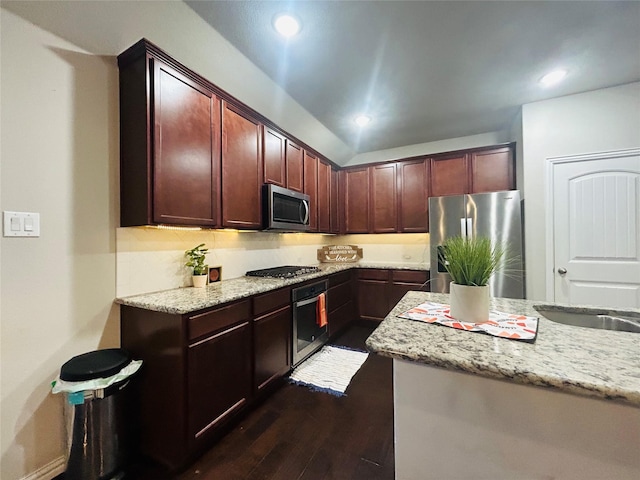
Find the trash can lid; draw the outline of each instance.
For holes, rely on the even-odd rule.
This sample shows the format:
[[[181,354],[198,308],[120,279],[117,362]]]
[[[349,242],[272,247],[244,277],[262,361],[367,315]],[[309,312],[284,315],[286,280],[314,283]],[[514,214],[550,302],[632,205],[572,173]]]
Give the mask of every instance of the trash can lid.
[[[94,351],[79,355],[72,358],[62,365],[60,375],[60,379],[66,381],[83,381],[98,378],[106,378],[116,374],[132,360],[130,355],[125,349],[113,348]]]

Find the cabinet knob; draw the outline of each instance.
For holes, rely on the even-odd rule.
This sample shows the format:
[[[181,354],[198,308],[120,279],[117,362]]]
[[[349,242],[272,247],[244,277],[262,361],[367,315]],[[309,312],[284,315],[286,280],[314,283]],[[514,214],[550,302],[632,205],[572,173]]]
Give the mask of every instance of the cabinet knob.
[[[557,271],[560,275],[564,275],[568,272],[567,271],[565,268],[561,267],[560,268],[559,267]]]

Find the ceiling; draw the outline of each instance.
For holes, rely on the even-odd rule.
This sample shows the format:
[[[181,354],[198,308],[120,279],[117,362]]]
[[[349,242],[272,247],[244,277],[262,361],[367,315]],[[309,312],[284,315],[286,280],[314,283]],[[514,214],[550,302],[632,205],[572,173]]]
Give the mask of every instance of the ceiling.
[[[509,129],[523,104],[640,80],[640,1],[534,1],[216,1],[198,0],[185,2],[326,127],[358,153]],[[272,26],[273,17],[280,12],[293,13],[302,21],[302,32],[288,41],[277,35]],[[570,72],[562,84],[546,89],[537,84],[542,75],[560,66]],[[352,120],[357,113],[368,113],[374,120],[365,128],[358,128]]]

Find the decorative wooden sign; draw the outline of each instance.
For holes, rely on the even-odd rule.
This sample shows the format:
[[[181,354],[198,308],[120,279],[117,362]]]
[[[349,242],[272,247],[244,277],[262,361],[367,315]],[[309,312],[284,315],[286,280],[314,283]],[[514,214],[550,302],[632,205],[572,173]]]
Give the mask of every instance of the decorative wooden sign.
[[[329,245],[317,250],[317,258],[320,262],[325,263],[354,262],[356,262],[363,257],[362,248],[352,245]]]

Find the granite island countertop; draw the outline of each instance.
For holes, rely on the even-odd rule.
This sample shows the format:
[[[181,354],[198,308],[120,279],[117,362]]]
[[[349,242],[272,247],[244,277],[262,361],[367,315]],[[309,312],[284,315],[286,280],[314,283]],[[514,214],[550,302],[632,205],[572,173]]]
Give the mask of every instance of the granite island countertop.
[[[407,293],[367,340],[367,349],[380,355],[517,383],[554,389],[563,392],[612,400],[640,407],[640,334],[569,326],[554,322],[539,314],[533,307],[541,304],[559,310],[576,307],[526,300],[492,298],[491,310],[539,317],[537,340],[533,344],[450,328],[440,325],[399,318],[399,314],[426,301],[448,304],[450,295],[411,291]],[[640,320],[640,309],[626,309],[617,313]]]
[[[376,263],[368,262],[349,263],[319,264],[320,272],[308,274],[293,278],[283,279],[250,277],[246,276],[217,282],[202,288],[187,287],[116,298],[115,303],[149,310],[172,314],[185,314],[219,305],[281,288],[286,286],[299,284],[314,279],[319,279],[338,272],[356,268],[400,269],[428,271],[430,266],[423,264]]]

